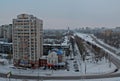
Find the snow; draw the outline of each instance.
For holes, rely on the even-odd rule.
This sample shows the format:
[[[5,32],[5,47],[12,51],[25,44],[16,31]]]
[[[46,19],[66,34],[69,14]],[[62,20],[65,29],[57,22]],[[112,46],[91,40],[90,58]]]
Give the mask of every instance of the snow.
[[[2,64],[8,64],[8,61],[5,59],[1,59],[0,57],[0,64],[4,63]]]
[[[35,69],[21,69],[15,68],[12,64],[6,65],[0,65],[0,72],[3,73],[8,73],[10,71],[13,73],[11,74],[20,75],[25,75],[34,76],[32,75],[37,76],[72,76],[85,75],[89,75],[93,74],[91,75],[105,74],[113,72],[116,68],[116,67],[112,62],[111,64],[111,68],[110,65],[109,61],[104,58],[101,59],[103,60],[96,63],[91,58],[93,54],[90,50],[88,50],[91,56],[87,58],[90,60],[86,60],[84,63],[81,59],[80,53],[78,49],[76,43],[75,45],[75,49],[77,53],[76,57],[75,55],[74,57],[72,51],[71,54],[72,55],[68,57],[66,57],[68,63],[69,63],[68,67],[69,65],[69,71],[65,70],[52,70],[46,69],[48,70],[43,70],[43,68]],[[87,41],[88,41],[102,48],[109,53],[117,57],[118,58],[117,56],[108,50],[103,48],[103,47],[94,42],[90,35],[82,34],[77,34],[81,37]],[[107,79],[92,79],[86,80],[88,79],[76,80],[67,80],[70,81],[109,81],[107,80],[112,81],[116,81],[120,80],[120,78],[109,78]],[[76,60],[76,64],[78,65],[79,72],[75,72],[75,70],[74,66]],[[0,78],[0,81],[9,81],[8,79],[4,78]],[[25,81],[25,80],[13,79],[10,80],[13,81]],[[43,80],[46,81],[65,81],[63,80]],[[74,58],[74,60],[72,60],[71,61],[71,56]],[[37,81],[35,80],[27,80],[28,81]],[[86,67],[86,71],[85,73],[85,69]]]
[[[75,76],[86,74],[84,72],[85,65],[83,62],[82,65],[83,66],[81,70],[81,66],[79,66],[79,70],[81,71],[77,72],[73,71],[75,70],[73,66],[73,61],[72,60],[68,62],[70,62],[70,70],[69,71],[65,70],[51,70],[47,69],[49,70],[44,70],[38,69],[34,70],[30,69],[26,70],[20,69],[16,69],[10,68],[10,66],[5,67],[7,66],[0,67],[0,71],[3,73],[6,73],[10,71],[13,73],[11,74],[22,75],[27,75],[34,76],[32,75],[37,76],[39,75],[40,76],[45,76],[49,75],[54,76],[72,76],[70,75]],[[116,67],[112,64],[112,66],[110,69],[109,64],[110,63],[104,63],[103,65],[103,62],[96,64],[91,63],[87,62],[86,63],[87,71],[86,75],[89,74],[102,74],[112,72],[114,71]]]
[[[94,41],[92,37],[96,38],[96,40],[101,44],[105,45],[106,47],[110,48],[116,51],[118,51],[119,50],[103,42],[104,42],[96,38],[93,34],[83,34],[83,33],[77,33],[75,35],[79,36],[80,38],[84,39],[85,41],[87,41],[95,45],[97,45],[97,43]],[[92,36],[92,37],[91,37]]]
[[[68,43],[69,41],[67,36],[65,36],[63,43],[60,44],[63,46],[68,46]]]
[[[98,39],[92,34],[91,36],[95,38],[96,38],[97,41],[102,44],[106,46],[107,47],[108,47],[116,51],[118,51],[118,49],[109,45],[105,43],[99,39]]]
[[[115,77],[117,78],[111,78],[99,79],[86,79],[74,80],[36,80],[24,79],[10,79],[10,80],[7,78],[0,78],[0,81],[120,81],[120,77]]]
[[[89,34],[78,33],[74,34],[85,40],[86,41],[91,42],[89,43],[95,44],[95,43]]]
[[[9,43],[1,41],[0,40],[0,44],[5,44],[12,45],[14,43]]]
[[[111,64],[111,67],[109,62],[106,62],[105,58],[104,60],[103,58],[103,60],[99,62],[94,64],[95,63],[86,62],[86,66],[87,70],[86,68],[86,74],[103,74],[107,73],[114,72],[114,71],[116,67],[114,64]],[[86,67],[84,66],[83,66],[84,69]],[[85,65],[85,63],[83,64]],[[103,63],[104,63],[104,64],[103,65]],[[105,67],[106,67],[106,68],[105,69]]]
[[[85,40],[86,41],[90,42],[90,43],[99,47],[109,54],[110,54],[115,57],[115,58],[120,60],[120,57],[109,50],[98,44],[94,41],[93,40],[91,36],[91,34],[87,34],[79,33],[74,34]],[[102,44],[103,44],[107,47],[109,47],[113,49],[114,50],[118,50],[114,48],[109,46],[110,45],[108,45],[104,43],[102,42],[104,41],[97,40]]]
[[[89,74],[87,75],[92,74],[103,74],[113,72],[116,68],[116,66],[115,65],[111,63],[111,67],[109,67],[109,63],[108,60],[107,62],[105,58],[101,59],[103,60],[97,63],[91,62],[92,60],[93,59],[89,60],[88,60],[84,62],[81,60],[81,57],[78,49],[76,44],[75,43],[75,47],[77,54],[76,56],[73,56],[73,54],[71,51],[71,56],[65,58],[69,60],[66,61],[70,64],[68,65],[69,67],[69,71],[65,70],[67,69],[63,70],[52,70],[46,69],[48,70],[43,70],[43,68],[35,69],[26,69],[26,70],[24,69],[20,69],[16,68],[12,65],[8,64],[10,65],[0,65],[0,72],[2,73],[6,73],[10,71],[13,73],[11,74],[22,75],[27,75],[34,76],[32,75],[37,76],[39,76],[37,75],[42,76],[49,76],[47,75],[54,76],[69,76],[73,75],[71,76],[76,76],[85,74],[85,64],[86,66],[86,75]],[[74,63],[75,60],[77,63],[79,72],[75,72]],[[74,58],[74,60],[70,60],[71,58],[72,55]],[[91,55],[92,55],[91,51],[90,54]]]
[[[101,74],[113,72],[116,68],[116,66],[112,63],[109,62],[106,58],[102,58],[102,60],[97,63],[95,63],[95,61],[93,59],[94,55],[93,57],[94,53],[92,53],[90,49],[87,49],[87,53],[88,52],[90,56],[86,57],[86,59],[90,58],[88,59],[90,60],[85,60],[87,61],[79,63],[79,67],[80,67],[79,69],[83,68],[82,69],[81,71],[84,70],[84,72],[81,73],[85,73],[85,68],[86,66],[86,74]],[[81,57],[78,50],[77,46],[75,43],[75,47],[78,54],[76,57],[77,59],[81,58]],[[80,62],[79,60],[78,62]],[[81,61],[82,61],[82,60],[81,59]],[[81,67],[81,66],[82,66],[83,67]]]

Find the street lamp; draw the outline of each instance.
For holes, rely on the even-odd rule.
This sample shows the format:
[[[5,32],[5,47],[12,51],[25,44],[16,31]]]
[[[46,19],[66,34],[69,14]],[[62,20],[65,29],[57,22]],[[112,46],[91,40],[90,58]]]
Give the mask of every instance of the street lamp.
[[[38,81],[39,81],[39,66],[38,68]]]
[[[110,54],[108,54],[109,62],[109,68],[111,68],[111,59]]]
[[[85,61],[85,75],[87,70],[86,65],[86,59]]]

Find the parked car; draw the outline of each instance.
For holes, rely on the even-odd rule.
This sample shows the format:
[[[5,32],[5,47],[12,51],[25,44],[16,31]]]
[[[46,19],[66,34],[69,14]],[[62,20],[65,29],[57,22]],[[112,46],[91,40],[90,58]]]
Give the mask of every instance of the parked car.
[[[79,72],[78,68],[77,70],[76,68],[75,72]]]

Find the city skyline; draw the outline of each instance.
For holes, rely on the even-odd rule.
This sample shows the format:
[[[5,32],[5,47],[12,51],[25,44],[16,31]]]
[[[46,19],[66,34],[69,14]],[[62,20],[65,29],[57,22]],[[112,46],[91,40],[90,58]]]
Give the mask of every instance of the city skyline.
[[[39,18],[44,20],[44,24],[43,28],[46,29],[67,29],[69,26],[72,30],[73,28],[86,27],[113,27],[120,26],[120,22],[119,24],[120,18],[120,9],[119,11],[120,5],[119,6],[120,1],[118,0],[89,0],[91,1],[85,0],[48,0],[44,1],[38,0],[40,1],[28,0],[24,0],[26,1],[20,0],[21,1],[15,0],[9,1],[5,0],[1,0],[0,3],[0,8],[1,12],[0,17],[0,25],[7,24],[8,24],[12,23],[12,19],[14,18],[19,14],[25,13],[28,14],[32,14]]]

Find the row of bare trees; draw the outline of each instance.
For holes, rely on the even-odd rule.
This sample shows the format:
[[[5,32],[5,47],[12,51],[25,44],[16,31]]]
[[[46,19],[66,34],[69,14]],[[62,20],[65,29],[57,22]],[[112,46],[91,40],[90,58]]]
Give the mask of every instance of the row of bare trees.
[[[119,48],[120,48],[120,39],[119,41],[120,37],[120,32],[111,32],[110,34],[99,32],[100,33],[95,33],[95,36],[98,36],[96,37],[101,39],[106,43],[114,47]]]
[[[86,42],[84,40],[77,36],[75,36],[76,42],[81,55],[81,56],[84,62],[86,57],[86,56],[90,54],[87,52],[87,48],[90,50],[92,50],[90,51],[94,53],[94,59],[93,57],[94,61],[96,61],[97,62],[102,60],[102,58],[106,56],[105,52],[101,49],[95,45],[90,44],[92,43]]]

